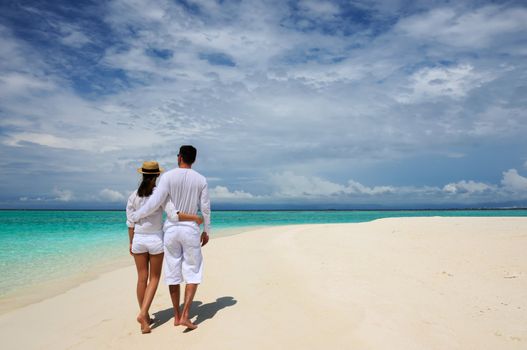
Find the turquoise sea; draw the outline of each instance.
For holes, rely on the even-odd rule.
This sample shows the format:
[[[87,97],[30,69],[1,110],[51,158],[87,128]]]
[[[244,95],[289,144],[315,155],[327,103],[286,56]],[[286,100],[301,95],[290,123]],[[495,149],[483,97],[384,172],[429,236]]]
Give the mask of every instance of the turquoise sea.
[[[131,259],[128,254],[128,240],[124,211],[24,211],[0,210],[0,267],[2,274],[0,281],[0,297],[14,294],[18,289],[84,273],[93,269],[108,265],[117,260]],[[212,237],[227,230],[247,227],[291,224],[340,223],[349,223],[364,222],[387,217],[445,216],[527,216],[527,210],[449,210],[447,211],[216,211],[212,213],[213,229]]]

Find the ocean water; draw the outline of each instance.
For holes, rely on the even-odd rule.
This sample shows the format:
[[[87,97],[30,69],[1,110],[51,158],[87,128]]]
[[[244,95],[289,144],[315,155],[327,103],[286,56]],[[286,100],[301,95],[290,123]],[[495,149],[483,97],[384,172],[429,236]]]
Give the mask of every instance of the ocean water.
[[[12,211],[0,210],[0,267],[2,274],[0,281],[0,297],[12,295],[22,288],[84,273],[98,267],[104,266],[119,259],[123,260],[129,258],[128,247],[128,238],[124,211]],[[213,233],[225,230],[247,227],[292,224],[334,223],[349,223],[364,222],[389,217],[446,216],[527,216],[527,210],[457,210],[453,211],[216,211],[212,213]]]

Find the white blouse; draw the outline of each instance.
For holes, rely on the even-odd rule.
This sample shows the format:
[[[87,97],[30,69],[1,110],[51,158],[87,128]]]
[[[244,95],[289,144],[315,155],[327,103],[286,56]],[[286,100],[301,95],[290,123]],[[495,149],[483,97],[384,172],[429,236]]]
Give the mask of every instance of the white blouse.
[[[136,189],[130,196],[127,203],[126,210],[127,220],[126,222],[128,227],[133,228],[135,233],[144,234],[163,232],[163,209],[166,213],[168,219],[174,222],[179,222],[178,212],[172,202],[168,201],[163,205],[157,209],[151,214],[135,223],[131,219],[131,215],[140,208],[142,207],[149,197],[139,197]]]

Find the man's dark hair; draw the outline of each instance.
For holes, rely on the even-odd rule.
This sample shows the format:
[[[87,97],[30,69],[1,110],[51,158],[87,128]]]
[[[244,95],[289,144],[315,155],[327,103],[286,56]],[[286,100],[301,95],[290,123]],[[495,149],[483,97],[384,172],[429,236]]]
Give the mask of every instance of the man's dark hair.
[[[190,145],[184,145],[180,147],[180,149],[179,153],[185,163],[189,165],[193,164],[195,161],[197,152],[196,148]]]

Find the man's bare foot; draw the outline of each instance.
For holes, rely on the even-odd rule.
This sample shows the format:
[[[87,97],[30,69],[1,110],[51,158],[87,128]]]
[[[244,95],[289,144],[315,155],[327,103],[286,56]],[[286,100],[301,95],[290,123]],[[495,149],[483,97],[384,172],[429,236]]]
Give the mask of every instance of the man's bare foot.
[[[136,319],[141,326],[141,331],[143,334],[150,333],[151,331],[151,329],[149,325],[149,320],[144,316],[140,314],[139,314]]]
[[[179,324],[188,327],[186,328],[192,330],[197,328],[198,326],[194,324],[187,318],[182,318],[179,320]]]

